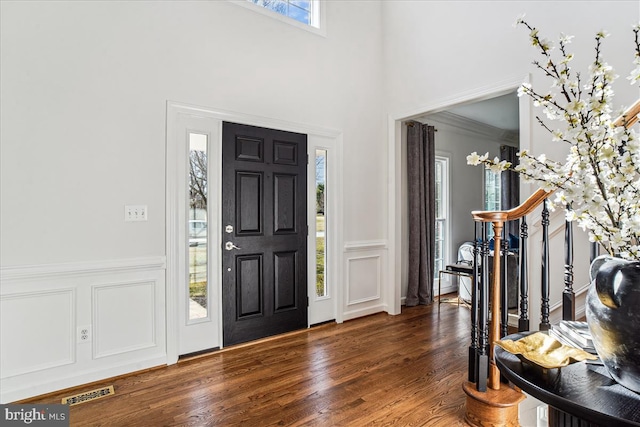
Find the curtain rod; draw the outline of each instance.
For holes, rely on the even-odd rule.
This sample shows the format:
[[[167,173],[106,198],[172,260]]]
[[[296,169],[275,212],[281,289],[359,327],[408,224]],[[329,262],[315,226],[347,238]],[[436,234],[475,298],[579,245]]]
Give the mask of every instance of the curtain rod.
[[[420,124],[424,124],[416,121],[407,121],[409,122],[404,122],[404,124],[410,127],[412,127],[416,124],[418,123]],[[434,127],[434,131],[437,132],[438,130],[438,129]]]

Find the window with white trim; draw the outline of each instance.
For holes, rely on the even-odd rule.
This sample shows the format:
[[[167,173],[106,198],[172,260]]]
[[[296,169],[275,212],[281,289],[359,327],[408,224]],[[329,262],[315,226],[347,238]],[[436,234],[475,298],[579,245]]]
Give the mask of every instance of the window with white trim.
[[[326,275],[326,215],[326,191],[327,175],[326,171],[327,163],[327,149],[316,149],[315,153],[316,209],[316,283],[316,298],[328,297],[328,285],[325,279]]]
[[[439,271],[444,269],[447,261],[449,228],[449,223],[448,219],[449,215],[448,193],[449,189],[448,175],[449,159],[446,157],[436,156],[435,161],[435,214],[436,218],[435,231],[435,249],[434,278],[437,278]]]
[[[484,210],[489,211],[501,210],[501,175],[495,173],[488,169],[485,169]]]
[[[287,17],[304,24],[314,27],[319,28],[319,16],[318,12],[319,6],[319,0],[246,0],[249,2]]]
[[[501,175],[495,173],[488,169],[485,169],[484,182],[484,211],[494,211],[501,210]],[[488,229],[488,238],[492,238],[494,234],[492,225],[486,229]]]

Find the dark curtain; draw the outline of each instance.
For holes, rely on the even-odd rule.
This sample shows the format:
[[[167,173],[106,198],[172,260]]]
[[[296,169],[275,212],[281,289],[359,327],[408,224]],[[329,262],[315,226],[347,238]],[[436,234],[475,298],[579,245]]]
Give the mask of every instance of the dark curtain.
[[[409,267],[408,288],[405,306],[415,306],[419,304],[430,304],[433,300],[434,255],[435,245],[435,140],[435,127],[409,121],[407,131],[407,160],[408,182],[409,236]]]
[[[501,210],[507,210],[516,207],[520,204],[519,181],[519,174],[510,170],[502,172],[501,177]],[[515,166],[519,163],[519,159],[517,155],[518,149],[517,147],[502,145],[500,148],[500,158],[509,162]],[[519,221],[510,221],[505,226],[506,232],[519,237]]]

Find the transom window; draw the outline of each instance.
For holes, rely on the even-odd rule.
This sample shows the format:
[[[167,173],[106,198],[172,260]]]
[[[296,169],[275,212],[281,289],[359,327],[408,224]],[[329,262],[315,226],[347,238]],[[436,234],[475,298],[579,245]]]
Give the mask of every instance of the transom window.
[[[304,24],[318,28],[319,27],[318,12],[318,0],[246,0],[249,2],[287,17]]]

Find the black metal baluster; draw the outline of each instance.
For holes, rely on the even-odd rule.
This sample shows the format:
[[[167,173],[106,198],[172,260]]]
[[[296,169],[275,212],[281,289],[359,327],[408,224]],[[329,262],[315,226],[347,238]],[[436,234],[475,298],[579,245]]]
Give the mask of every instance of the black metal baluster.
[[[505,224],[502,230],[502,236],[501,248],[494,248],[494,256],[502,256],[502,261],[501,265],[502,269],[500,286],[501,292],[500,298],[501,304],[501,308],[500,312],[501,316],[501,338],[508,335],[508,285],[507,281],[508,275],[508,234],[507,230],[508,228]]]
[[[573,239],[572,222],[566,220],[565,229],[565,254],[564,277],[564,281],[565,287],[563,292],[562,305],[563,320],[575,320],[575,294],[573,288],[574,277],[573,270]]]
[[[483,392],[487,390],[487,382],[489,365],[488,352],[488,312],[489,308],[488,297],[488,259],[489,245],[487,239],[486,223],[482,223],[482,246],[481,250],[482,262],[482,269],[480,289],[480,307],[478,358],[478,368],[476,386],[477,390]]]
[[[527,251],[528,227],[525,216],[523,216],[520,227],[519,261],[520,267],[520,316],[518,324],[518,328],[519,332],[529,331],[530,329],[529,325],[528,306],[528,270]]]
[[[541,321],[539,327],[539,331],[544,331],[549,330],[550,326],[549,319],[549,278],[550,274],[549,267],[549,240],[548,236],[549,222],[549,212],[547,204],[547,199],[545,199],[543,203],[542,218],[542,250],[541,271],[542,275],[541,280]]]
[[[593,242],[591,243],[590,252],[590,263],[594,261],[595,258],[599,256],[599,247],[597,242]]]
[[[478,362],[478,294],[477,289],[479,281],[479,268],[477,260],[479,251],[478,244],[478,223],[474,221],[474,233],[473,256],[473,260],[472,264],[473,270],[473,276],[471,280],[472,287],[471,290],[471,344],[469,348],[468,371],[468,380],[471,382],[477,382]]]

